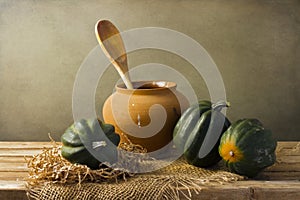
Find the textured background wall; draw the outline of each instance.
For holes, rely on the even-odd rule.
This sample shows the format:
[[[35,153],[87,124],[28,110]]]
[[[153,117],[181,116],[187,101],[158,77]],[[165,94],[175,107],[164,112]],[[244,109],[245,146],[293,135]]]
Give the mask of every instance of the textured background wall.
[[[228,110],[228,116],[233,120],[243,117],[253,117],[258,118],[268,127],[272,129],[278,139],[283,140],[291,140],[300,139],[300,110],[299,106],[300,98],[299,86],[300,49],[300,0],[246,0],[242,1],[208,0],[199,1],[191,0],[140,1],[136,0],[113,0],[107,1],[101,0],[79,1],[67,0],[46,0],[42,1],[28,0],[0,0],[0,140],[48,140],[47,132],[51,132],[53,137],[58,140],[64,129],[72,123],[72,91],[75,77],[81,63],[87,55],[97,44],[94,34],[94,25],[98,19],[106,18],[111,20],[122,30],[140,27],[155,26],[173,29],[188,35],[204,46],[216,63],[222,75],[225,84],[228,100],[232,103],[232,108]],[[173,67],[186,76],[191,83],[200,98],[209,98],[207,89],[201,77],[196,75],[189,63],[175,55],[166,52],[158,51],[144,50],[130,53],[129,64],[131,68],[140,64],[154,62],[165,64]],[[107,97],[112,91],[112,86],[119,79],[112,66],[105,74],[98,87],[96,98],[98,111]]]

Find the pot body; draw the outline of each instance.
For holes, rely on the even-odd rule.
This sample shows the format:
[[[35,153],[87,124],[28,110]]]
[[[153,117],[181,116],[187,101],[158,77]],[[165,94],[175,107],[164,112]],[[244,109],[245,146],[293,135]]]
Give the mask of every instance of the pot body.
[[[128,138],[132,143],[141,145],[146,148],[148,152],[151,152],[159,149],[169,144],[172,140],[172,132],[181,114],[188,106],[188,101],[183,95],[176,90],[176,84],[172,82],[160,81],[142,81],[133,83],[134,88],[138,88],[132,90],[126,89],[124,85],[120,85],[116,86],[116,90],[105,102],[103,108],[103,117],[105,122],[114,125],[117,133],[121,136],[121,142],[128,142]]]

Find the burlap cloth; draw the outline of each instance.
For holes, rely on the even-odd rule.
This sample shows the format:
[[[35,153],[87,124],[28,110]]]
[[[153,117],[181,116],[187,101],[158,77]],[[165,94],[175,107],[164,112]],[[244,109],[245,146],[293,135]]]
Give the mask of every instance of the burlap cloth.
[[[63,184],[62,181],[44,180],[46,181],[39,180],[32,184],[32,180],[28,182],[28,188],[27,195],[29,199],[37,199],[41,200],[58,199],[75,200],[73,199],[84,200],[88,200],[101,199],[105,200],[110,199],[140,199],[144,200],[161,199],[179,199],[181,195],[188,199],[192,199],[192,195],[191,191],[197,192],[201,192],[201,187],[205,186],[221,184],[242,180],[244,177],[223,170],[221,165],[214,166],[214,168],[208,169],[198,168],[188,164],[184,159],[180,158],[168,166],[152,172],[132,175],[124,173],[114,176],[110,179],[97,181],[96,178],[87,178],[83,181],[78,181],[68,183],[65,179]],[[40,169],[31,174],[31,177],[37,177]],[[159,164],[160,161],[151,160],[155,164]],[[49,155],[43,156],[49,160]]]

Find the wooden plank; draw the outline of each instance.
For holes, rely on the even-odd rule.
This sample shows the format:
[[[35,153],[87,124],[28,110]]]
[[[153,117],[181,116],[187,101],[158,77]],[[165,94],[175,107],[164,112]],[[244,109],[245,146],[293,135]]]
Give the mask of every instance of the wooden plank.
[[[28,178],[28,172],[23,171],[19,172],[1,172],[0,170],[0,180],[9,181],[21,181],[25,179],[27,176]]]
[[[249,180],[251,179],[243,181],[239,181],[232,183],[226,183],[225,182],[224,187],[239,187],[237,188],[246,187],[255,187],[259,186],[265,188],[299,188],[300,190],[300,182],[298,181],[293,180],[289,181],[279,181],[281,180],[275,181],[257,180]]]
[[[298,172],[268,172],[266,171],[261,173],[254,179],[263,180],[300,180],[300,174],[299,170]]]
[[[287,194],[290,199],[298,199],[295,197],[299,197],[300,185],[299,181],[295,182],[291,181],[277,181],[272,182],[266,181],[254,181],[241,181],[229,184],[229,183],[223,185],[207,186],[202,186],[201,192],[199,193],[192,192],[192,199],[225,199],[233,199],[231,200],[240,199],[271,199],[279,195],[280,196],[284,194],[285,197]],[[2,195],[4,190],[5,192],[14,190],[21,191],[26,191],[25,182],[20,181],[17,183],[13,181],[0,181],[0,191]],[[186,194],[188,194],[186,188],[181,188],[181,191]],[[184,199],[184,195],[181,194],[181,198]],[[25,193],[22,193],[21,197],[23,197]]]
[[[36,155],[42,152],[42,150],[40,149],[26,149],[22,150],[18,149],[0,149],[0,156],[3,157],[18,157],[31,156]]]
[[[28,171],[27,164],[25,163],[1,163],[0,167],[0,171],[5,172],[26,172]]]
[[[211,186],[204,186],[200,194],[194,194],[192,199],[233,199],[279,199],[299,199],[300,195],[300,142],[279,142],[276,152],[278,161],[275,165],[268,168],[263,172],[254,180],[240,181],[230,184]],[[52,147],[51,142],[0,142],[0,199],[8,199],[12,197],[15,199],[23,199],[25,197],[25,183],[24,178],[28,176],[25,159],[24,156],[30,157],[39,153],[42,152],[43,147]],[[182,192],[187,192],[183,187]]]
[[[296,145],[300,145],[300,141],[278,141],[277,149],[280,148],[294,148],[298,146]]]
[[[276,199],[291,199],[295,200],[300,198],[300,189],[298,188],[281,188],[278,192],[278,189],[276,188],[271,188],[273,189],[267,188],[269,189],[261,188],[254,188],[253,191],[253,199],[273,200]]]
[[[26,191],[22,190],[0,190],[0,199],[3,200],[28,200],[28,198],[26,194]]]
[[[277,157],[276,162],[279,163],[293,163],[297,164],[300,163],[300,152],[299,155],[293,156],[281,155],[277,155]]]
[[[219,200],[225,200],[223,199],[230,200],[252,200],[256,199],[263,200],[286,199],[292,199],[294,200],[299,199],[300,195],[299,197],[300,190],[296,188],[258,188],[254,187],[244,188],[226,188],[218,189],[210,187],[206,187],[201,190],[202,191],[198,193],[192,192],[192,194],[191,199],[196,200],[212,200],[210,199]],[[181,193],[180,195],[180,199],[186,199]]]
[[[25,184],[26,186],[26,181],[20,181],[4,180],[0,180],[0,190],[24,190],[26,189]]]
[[[252,199],[251,191],[249,189],[245,188],[240,188],[222,189],[218,189],[206,187],[201,190],[202,191],[198,193],[192,192],[192,196],[188,198],[195,200],[240,200],[248,200]],[[187,199],[182,193],[178,193],[180,194],[180,199]],[[188,194],[186,191],[185,194]],[[181,191],[184,192],[184,191],[185,190]]]
[[[258,187],[256,183],[249,183],[246,181],[242,181],[237,184],[228,184],[216,186],[203,186],[201,191],[198,193],[192,192],[192,200],[200,200],[220,199],[233,200],[240,199],[238,200],[260,199],[279,199],[276,197],[280,197],[283,199],[287,199],[284,197],[288,197],[288,199],[299,199],[299,185],[287,182],[286,183],[272,184],[268,183],[262,184],[262,187]],[[16,184],[12,182],[0,182],[0,186],[1,196],[4,197],[8,196],[9,197],[4,199],[22,199],[26,197],[25,189],[26,190],[24,183]],[[20,188],[16,191],[13,189],[6,188],[5,190],[2,190],[5,185],[11,188]],[[183,188],[182,187],[181,191],[188,195],[187,189]],[[13,196],[15,198],[10,198],[13,192],[18,193]],[[184,195],[180,194],[180,199],[184,199]]]
[[[279,157],[284,156],[282,155],[289,156],[300,156],[300,142],[278,142],[278,144],[276,150],[276,155]]]
[[[251,180],[247,181],[240,181],[232,183],[226,183],[223,185],[207,186],[203,186],[201,192],[199,193],[192,192],[192,200],[201,200],[220,199],[233,200],[240,199],[238,200],[267,199],[273,200],[276,199],[287,199],[284,197],[288,196],[290,200],[291,199],[299,199],[300,191],[300,181],[256,181]],[[188,195],[186,188],[181,188],[181,191]],[[183,200],[185,196],[181,194],[180,196]],[[276,198],[280,196],[282,198]]]
[[[283,155],[288,156],[299,156],[300,151],[299,150],[291,149],[293,150],[284,148],[280,150],[281,151],[276,153],[277,157],[279,157]]]
[[[41,149],[45,147],[48,148],[53,146],[53,143],[51,142],[14,142],[16,141],[10,142],[6,142],[0,141],[0,149]],[[59,142],[58,144],[60,144]]]
[[[294,200],[299,199],[299,191],[295,191],[294,189],[284,189],[278,190],[276,189],[268,191],[268,190],[252,188],[232,189],[215,190],[210,188],[204,188],[200,193],[196,194],[197,193],[192,193],[192,195],[191,199],[196,200],[222,200],[226,199],[227,200],[253,200],[257,199],[262,200],[286,199],[292,199]],[[180,199],[187,199],[182,195],[180,195]]]
[[[26,163],[26,159],[28,159],[32,157],[32,156],[23,157],[21,156],[22,157],[17,157],[7,156],[9,157],[5,156],[1,156],[3,157],[0,157],[0,161],[1,165],[3,163]]]
[[[270,199],[283,194],[288,195],[292,199],[298,199],[294,197],[299,197],[300,185],[299,181],[277,181],[272,182],[266,181],[238,181],[240,182],[230,183],[232,184],[226,183],[224,185],[206,186],[202,186],[201,192],[199,193],[192,192],[192,199],[220,199],[222,198],[235,200],[236,199]],[[14,190],[17,188],[17,190],[22,191],[26,190],[25,181],[16,183],[13,181],[0,181],[0,191],[3,190],[5,191]],[[186,194],[188,194],[186,188],[179,189]],[[181,195],[182,199],[185,195]]]
[[[265,169],[265,171],[272,171],[279,172],[277,171],[283,172],[300,171],[300,163],[275,163],[275,164]]]

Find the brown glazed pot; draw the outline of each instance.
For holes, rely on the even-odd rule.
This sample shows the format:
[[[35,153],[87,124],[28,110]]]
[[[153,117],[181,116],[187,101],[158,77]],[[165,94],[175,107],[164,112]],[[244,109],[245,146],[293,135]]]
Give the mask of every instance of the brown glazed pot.
[[[128,142],[127,137],[132,143],[141,145],[147,149],[150,152],[160,149],[168,144],[172,139],[172,132],[181,114],[181,111],[185,110],[188,106],[188,101],[183,95],[176,90],[176,83],[163,81],[142,81],[138,82],[133,82],[134,90],[126,89],[124,84],[116,86],[116,90],[105,102],[103,108],[103,117],[105,122],[114,125],[117,133],[120,134],[121,142]]]

